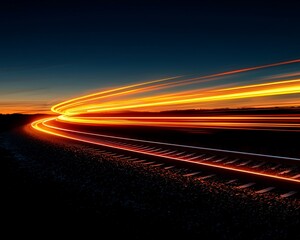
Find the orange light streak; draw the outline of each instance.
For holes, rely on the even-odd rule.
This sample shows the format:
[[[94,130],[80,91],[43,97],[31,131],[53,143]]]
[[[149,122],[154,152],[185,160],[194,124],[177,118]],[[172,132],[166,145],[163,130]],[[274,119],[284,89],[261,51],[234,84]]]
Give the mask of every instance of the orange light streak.
[[[257,116],[253,115],[241,116],[224,116],[180,117],[107,117],[72,117],[64,115],[60,115],[56,120],[67,123],[91,125],[119,125],[142,126],[171,127],[175,127],[180,128],[180,127],[191,128],[219,128],[254,129],[271,129],[275,130],[290,129],[300,129],[300,116],[280,116],[282,117],[274,116]]]
[[[68,100],[58,104],[54,105],[50,110],[56,113],[62,113],[58,110],[62,107],[69,104],[74,102],[79,103],[87,101],[89,101],[92,96],[92,100],[98,99],[96,97],[104,95],[108,93],[116,92],[119,91],[136,87],[138,87],[150,84],[161,82],[177,78],[179,77],[170,77],[172,78],[167,78],[150,81],[136,84],[134,84],[127,86],[111,89],[104,91],[96,93],[83,96]]]
[[[128,102],[124,102],[114,103],[113,106],[109,106],[105,107],[105,104],[99,104],[99,107],[95,109],[88,109],[87,112],[95,112],[112,111],[134,109],[147,107],[166,106],[171,106],[187,104],[195,104],[200,103],[220,101],[229,100],[243,99],[247,98],[260,97],[273,96],[291,94],[300,93],[300,84],[295,86],[275,87],[267,89],[263,89],[259,88],[256,90],[242,92],[225,94],[214,95],[206,94],[210,96],[197,97],[189,96],[185,96],[180,99],[170,100],[165,100],[163,97],[162,101],[152,101],[148,98],[147,100],[143,99],[135,100],[135,102],[147,102],[145,103],[133,103],[130,105],[128,105]],[[300,79],[296,82],[300,83]],[[76,113],[80,113],[78,110],[78,108]]]
[[[223,77],[229,75],[261,69],[266,68],[289,64],[298,63],[300,62],[300,59],[282,62],[247,68],[240,69],[224,72],[208,75],[196,78],[183,80],[179,80],[174,82],[169,82],[179,77],[168,78],[155,80],[142,83],[134,84],[117,88],[111,89],[104,91],[79,97],[54,105],[51,109],[54,112],[61,114],[65,114],[72,115],[87,112],[86,106],[91,104],[85,104],[86,102],[98,100],[114,96],[118,96],[125,95],[129,93],[140,93],[145,92],[151,90],[151,88],[145,88],[140,86],[155,84],[159,84],[154,86],[154,90],[163,89],[167,87],[172,87],[181,86],[198,83],[204,80],[207,81],[211,79],[215,80],[216,77]],[[116,110],[129,109],[133,107],[144,107],[155,106],[153,105],[141,105],[133,104],[130,106],[118,108],[116,107],[109,107],[96,110],[90,110],[93,111],[107,111]],[[188,96],[186,92],[184,98],[190,98],[193,96]],[[139,103],[145,101],[148,99],[139,99]],[[75,108],[71,108],[76,106],[84,104],[83,106]],[[165,104],[171,104],[167,100]],[[103,106],[103,101],[100,105]],[[166,83],[160,84],[163,82],[168,82]],[[129,88],[132,90],[128,92]],[[225,91],[221,89],[220,89],[219,91]],[[160,104],[159,106],[164,104]]]

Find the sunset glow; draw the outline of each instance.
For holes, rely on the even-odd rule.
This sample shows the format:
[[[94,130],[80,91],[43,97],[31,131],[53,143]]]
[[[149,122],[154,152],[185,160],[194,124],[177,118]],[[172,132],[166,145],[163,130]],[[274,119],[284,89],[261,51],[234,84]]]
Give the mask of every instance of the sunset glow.
[[[0,2],[0,122],[1,194],[4,237],[22,229],[22,238],[38,234],[42,238],[50,233],[57,235],[91,236],[95,238],[154,239],[158,237],[174,239],[299,239],[300,215],[300,30],[300,1],[257,1],[167,1],[155,0],[147,1],[31,0],[25,1],[11,0]]]

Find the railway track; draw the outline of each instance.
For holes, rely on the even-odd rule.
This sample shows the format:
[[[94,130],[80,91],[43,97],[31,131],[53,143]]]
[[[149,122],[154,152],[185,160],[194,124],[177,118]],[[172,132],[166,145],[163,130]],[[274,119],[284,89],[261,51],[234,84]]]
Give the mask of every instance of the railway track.
[[[63,128],[55,126],[55,120],[52,118],[37,121],[32,123],[32,127],[43,132],[65,138],[91,144],[99,150],[114,157],[153,167],[163,168],[168,171],[172,171],[176,170],[185,177],[197,178],[201,181],[214,178],[219,179],[225,183],[239,189],[248,189],[258,194],[264,194],[270,192],[274,192],[282,198],[293,197],[299,198],[300,184],[300,159],[287,157],[260,154],[200,147],[169,143],[144,140],[106,135],[96,133],[72,130],[72,125],[68,128]],[[98,146],[101,146],[100,150]]]

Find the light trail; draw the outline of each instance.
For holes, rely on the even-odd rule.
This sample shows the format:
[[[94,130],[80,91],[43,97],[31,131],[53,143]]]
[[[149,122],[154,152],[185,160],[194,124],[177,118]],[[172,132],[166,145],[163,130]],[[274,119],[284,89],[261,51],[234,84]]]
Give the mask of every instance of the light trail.
[[[294,131],[300,131],[300,115],[286,116],[260,116],[256,115],[238,116],[213,116],[191,117],[115,117],[78,117],[62,115],[57,118],[58,121],[66,123],[77,124],[101,126],[113,125],[118,126],[118,125],[137,126],[154,126],[159,127],[182,128],[182,127],[189,128],[202,128],[235,129],[250,129],[265,130],[269,129],[275,131],[287,130]]]
[[[154,86],[150,86],[136,89],[134,88],[138,87],[155,83],[167,81],[169,80],[179,78],[177,77],[171,77],[173,78],[168,78],[155,80],[143,83],[135,84],[118,88],[108,90],[97,93],[91,94],[66,101],[53,106],[51,109],[54,112],[58,113],[62,113],[62,110],[66,108],[70,108],[72,106],[77,106],[88,101],[98,100],[106,98],[114,97],[119,96],[131,94],[146,92],[148,91],[157,89],[157,88],[165,86],[167,84],[161,84]]]
[[[204,166],[216,169],[279,180],[292,183],[300,184],[300,179],[282,176],[277,174],[265,173],[252,169],[248,169],[243,165],[231,166],[234,160],[225,165],[216,161],[198,161],[193,152],[185,156],[179,154],[171,148],[199,151],[209,151],[224,155],[238,155],[248,157],[266,158],[280,161],[299,162],[300,159],[287,157],[243,152],[186,145],[114,136],[75,130],[83,125],[92,126],[131,126],[156,127],[186,129],[233,129],[287,131],[300,131],[300,115],[291,114],[281,115],[271,114],[259,115],[255,114],[239,115],[186,116],[178,116],[166,113],[163,117],[159,111],[164,110],[196,109],[206,105],[215,106],[219,104],[226,104],[238,103],[247,100],[253,101],[253,106],[265,105],[272,106],[290,106],[300,102],[298,94],[300,94],[300,79],[272,79],[274,81],[233,85],[232,82],[214,86],[211,83],[232,75],[255,70],[291,64],[300,63],[300,59],[222,72],[194,78],[184,78],[180,76],[154,80],[110,89],[71,99],[55,105],[50,109],[61,116],[34,121],[31,125],[34,129],[44,133],[64,138],[150,156],[163,158],[175,161],[188,163],[198,166]],[[141,111],[156,112],[153,116],[144,116]],[[143,147],[127,144],[129,143],[141,143]],[[116,140],[121,142],[110,142],[106,139]],[[280,96],[285,96],[281,101],[277,100]],[[172,149],[160,149],[167,146]],[[291,73],[290,76],[299,76]],[[133,114],[142,114],[137,117]],[[136,111],[130,113],[123,111]],[[62,125],[66,127],[58,127]]]
[[[207,90],[202,86],[200,90],[192,91],[186,91],[178,90],[171,94],[151,94],[151,97],[136,96],[135,95],[170,88],[181,86],[185,86],[198,83],[217,80],[222,77],[255,70],[284,65],[291,64],[300,63],[300,59],[259,66],[235,70],[213,74],[195,78],[181,80],[180,77],[176,77],[160,79],[137,84],[133,84],[117,88],[107,90],[79,97],[55,105],[50,109],[54,112],[61,114],[76,115],[88,112],[97,112],[123,110],[142,108],[146,107],[150,110],[156,106],[168,106],[169,109],[175,109],[180,105],[195,104],[218,101],[230,100],[254,97],[272,96],[296,93],[300,92],[299,79],[274,82],[270,83],[255,84],[246,86],[241,86],[233,88],[222,88],[211,91]],[[113,97],[120,97],[122,96],[128,97],[120,100],[112,100]],[[224,93],[224,92],[243,89],[243,92]],[[129,96],[135,96],[134,98],[130,100]],[[272,86],[274,85],[284,85],[282,86]],[[252,92],[249,88],[254,89]],[[97,102],[101,99],[101,103]],[[217,92],[221,92],[219,95]]]
[[[200,150],[207,150],[224,153],[232,153],[250,156],[254,156],[274,158],[284,160],[300,161],[300,158],[283,157],[281,156],[269,155],[253,153],[237,151],[228,150],[212,148],[193,146],[178,144],[161,142],[157,141],[153,141],[137,139],[124,137],[120,137],[109,135],[93,133],[81,131],[73,130],[65,128],[58,127],[47,124],[47,122],[52,121],[57,119],[55,118],[48,118],[46,119],[38,120],[33,123],[32,124],[33,127],[37,128],[37,124],[43,123],[41,124],[49,129],[53,129],[65,132],[79,133],[80,134],[95,136],[99,137],[103,137],[121,140],[125,140],[143,143],[152,144],[156,144],[174,147],[179,147],[195,149]]]
[[[168,146],[185,148],[216,151],[216,152],[235,153],[244,155],[255,156],[260,156],[276,158],[284,160],[300,161],[300,159],[296,158],[290,158],[278,156],[267,155],[226,150],[183,145],[179,144],[173,144],[153,141],[149,141],[138,139],[126,138],[107,135],[98,134],[72,130],[53,126],[46,123],[55,120],[55,118],[49,118],[47,119],[37,120],[31,124],[33,128],[39,131],[47,133],[53,135],[65,138],[95,145],[99,145],[111,148],[128,151],[151,156],[169,159],[182,162],[190,163],[195,165],[204,166],[236,172],[251,175],[263,177],[271,179],[282,180],[288,182],[300,184],[300,180],[293,178],[280,176],[272,174],[264,173],[252,170],[252,171],[236,167],[232,167],[206,162],[185,159],[178,157],[175,155],[172,156],[155,152],[149,151],[135,147],[130,147],[119,144],[106,143],[105,141],[97,140],[91,140],[91,138],[85,137],[86,135],[96,137],[101,137],[137,142],[147,144],[155,144],[161,146]],[[76,134],[75,136],[66,134],[66,132],[69,133]]]
[[[143,98],[135,99],[132,101],[118,101],[111,104],[99,104],[98,106],[94,106],[93,109],[84,109],[84,112],[95,112],[116,111],[132,109],[148,108],[160,106],[166,106],[171,107],[174,109],[181,105],[189,104],[193,104],[196,106],[200,103],[213,102],[220,101],[241,99],[262,97],[282,95],[300,93],[300,78],[292,82],[297,84],[291,84],[287,81],[284,81],[273,86],[266,88],[266,84],[259,84],[255,86],[251,86],[245,87],[243,91],[228,93],[223,93],[223,91],[227,91],[229,89],[223,89],[221,94],[212,94],[214,93],[209,91],[205,93],[187,94],[182,96],[174,97],[170,98],[162,96],[161,98]],[[248,90],[248,88],[256,88],[256,90]],[[76,113],[80,113],[80,109],[76,109]]]

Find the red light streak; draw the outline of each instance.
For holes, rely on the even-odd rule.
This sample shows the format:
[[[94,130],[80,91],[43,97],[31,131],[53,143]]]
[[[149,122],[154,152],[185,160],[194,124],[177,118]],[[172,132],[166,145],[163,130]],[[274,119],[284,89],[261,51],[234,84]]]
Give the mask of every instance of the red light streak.
[[[170,156],[166,154],[162,154],[141,148],[118,145],[110,143],[101,142],[101,140],[95,141],[84,136],[88,135],[91,136],[106,137],[114,139],[125,140],[133,141],[143,143],[153,143],[158,145],[177,146],[183,147],[198,148],[196,147],[186,146],[182,145],[151,141],[147,141],[138,139],[126,138],[118,137],[114,136],[97,134],[80,131],[78,131],[57,127],[48,124],[46,123],[56,119],[54,118],[49,118],[36,121],[32,123],[32,127],[37,130],[43,132],[53,135],[69,139],[92,144],[97,145],[124,150],[126,151],[138,153],[152,156],[165,158],[177,161],[185,162],[194,164],[232,171],[269,178],[274,179],[286,181],[296,183],[300,183],[300,180],[295,179],[287,177],[280,176],[272,174],[263,173],[256,171],[251,171],[235,167],[224,166],[218,164],[185,159],[186,158],[177,157],[176,155]],[[74,133],[80,136],[79,137],[75,137],[71,135],[68,135],[68,133]],[[287,158],[285,159],[290,159],[300,161],[300,159],[294,158]],[[284,159],[285,157],[273,156],[272,157]],[[250,155],[259,155],[261,154],[244,153]],[[213,149],[219,151],[226,151],[228,150]],[[52,130],[58,130],[58,133]],[[266,154],[261,156],[267,156]],[[233,152],[232,150],[228,152]],[[242,153],[244,152],[237,152]]]

